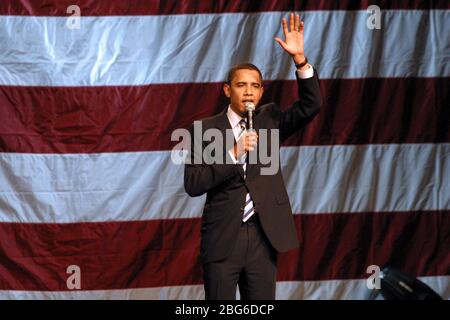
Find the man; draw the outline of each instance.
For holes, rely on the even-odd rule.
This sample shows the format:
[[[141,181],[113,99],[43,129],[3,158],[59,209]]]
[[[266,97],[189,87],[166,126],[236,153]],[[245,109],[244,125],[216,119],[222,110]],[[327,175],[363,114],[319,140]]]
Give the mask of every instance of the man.
[[[275,299],[275,293],[277,262],[277,252],[283,252],[298,247],[298,239],[289,200],[280,170],[270,175],[261,174],[261,170],[264,166],[258,158],[256,163],[249,162],[249,155],[258,145],[258,134],[262,129],[279,130],[279,138],[281,142],[310,122],[319,111],[321,100],[317,74],[308,63],[304,54],[303,33],[304,25],[299,16],[291,13],[289,23],[283,17],[282,24],[285,40],[275,39],[287,53],[291,55],[297,67],[296,75],[298,84],[299,100],[284,112],[274,103],[256,107],[254,121],[255,131],[246,131],[246,104],[251,103],[257,106],[263,94],[262,75],[258,68],[251,64],[237,65],[230,70],[227,83],[223,87],[224,93],[230,100],[230,106],[219,114],[202,121],[202,130],[219,129],[225,138],[227,130],[235,136],[236,144],[232,147],[224,150],[224,162],[211,164],[186,161],[184,183],[185,189],[190,196],[199,196],[206,193],[207,197],[202,216],[201,239],[201,256],[204,272],[205,299],[235,299],[237,284],[242,299]],[[189,159],[193,159],[195,154],[199,155],[208,144],[192,139]],[[201,145],[200,151],[193,146],[197,143]],[[267,148],[272,145],[269,138]]]

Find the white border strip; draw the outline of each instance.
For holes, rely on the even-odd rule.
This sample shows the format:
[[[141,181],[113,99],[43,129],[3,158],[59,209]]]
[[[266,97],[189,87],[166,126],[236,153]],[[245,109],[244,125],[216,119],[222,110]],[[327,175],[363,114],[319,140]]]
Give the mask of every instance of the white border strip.
[[[0,290],[0,300],[41,300],[52,299],[67,300],[72,299],[95,300],[198,300],[204,299],[204,292],[203,285],[189,285],[185,286],[180,286],[149,288],[114,290],[70,291],[14,291]],[[367,287],[365,278],[356,280],[303,281],[277,282],[276,298],[278,300],[368,300],[371,292]],[[430,277],[419,277],[419,279],[429,286],[444,299],[450,299],[450,276],[432,276]],[[237,292],[237,298],[239,298],[239,292]]]

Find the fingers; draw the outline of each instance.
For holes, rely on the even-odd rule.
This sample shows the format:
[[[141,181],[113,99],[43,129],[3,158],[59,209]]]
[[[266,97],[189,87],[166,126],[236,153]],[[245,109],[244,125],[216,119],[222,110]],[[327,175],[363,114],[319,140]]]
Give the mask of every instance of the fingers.
[[[246,134],[245,145],[244,147],[246,151],[252,151],[256,148],[257,144],[258,136],[256,132],[249,132]]]
[[[282,18],[282,22],[283,32],[285,36],[286,37],[289,31],[288,30],[286,18]]]
[[[256,138],[257,140],[258,136],[257,132],[252,130],[253,131],[248,131],[246,132],[246,136],[250,138],[250,137],[252,138]]]
[[[290,32],[297,31],[302,31],[304,24],[302,20],[301,22],[300,16],[299,14],[295,14],[292,12],[289,17],[289,29],[288,27],[286,18],[282,18],[282,22],[283,32],[285,36]]]
[[[295,16],[295,31],[300,31],[300,17],[297,13]]]
[[[290,13],[290,20],[289,18],[290,26],[290,30],[291,32],[295,30],[296,30],[295,27],[294,17],[294,13]]]
[[[247,151],[251,151],[256,147],[257,141],[257,136],[256,132],[246,132],[244,138],[244,150]]]
[[[279,38],[275,38],[275,41],[278,42],[281,47],[286,50],[286,43]]]
[[[248,151],[253,151],[255,149],[257,145],[257,141],[250,140],[246,146],[245,145],[245,150]]]
[[[254,131],[248,131],[243,134],[237,143],[234,151],[236,156],[239,157],[243,152],[254,151],[258,143],[258,134]]]
[[[247,138],[249,139],[247,140],[249,145],[256,145],[257,143],[257,139],[258,141],[257,137],[254,137],[252,136]]]

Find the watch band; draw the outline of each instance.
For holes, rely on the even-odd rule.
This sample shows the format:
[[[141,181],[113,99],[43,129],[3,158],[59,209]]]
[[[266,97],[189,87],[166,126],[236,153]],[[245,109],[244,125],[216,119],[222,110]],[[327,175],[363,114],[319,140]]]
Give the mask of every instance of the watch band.
[[[296,68],[299,69],[306,65],[308,62],[306,55],[305,58],[304,62],[303,62],[299,64],[295,64]]]

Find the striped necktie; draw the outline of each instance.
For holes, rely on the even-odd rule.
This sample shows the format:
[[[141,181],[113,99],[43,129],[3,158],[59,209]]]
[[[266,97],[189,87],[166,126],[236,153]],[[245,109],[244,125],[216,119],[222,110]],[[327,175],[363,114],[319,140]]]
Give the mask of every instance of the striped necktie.
[[[241,119],[238,124],[240,128],[241,131],[239,132],[238,137],[245,131],[246,127],[246,121],[245,119]]]
[[[255,210],[253,201],[250,195],[250,193],[247,193],[246,196],[242,221],[245,222],[255,213]],[[241,129],[239,136],[245,131],[246,127],[246,121],[242,118],[239,123],[238,123]],[[247,164],[245,161],[243,165],[244,174],[244,178],[246,178],[246,168]]]

